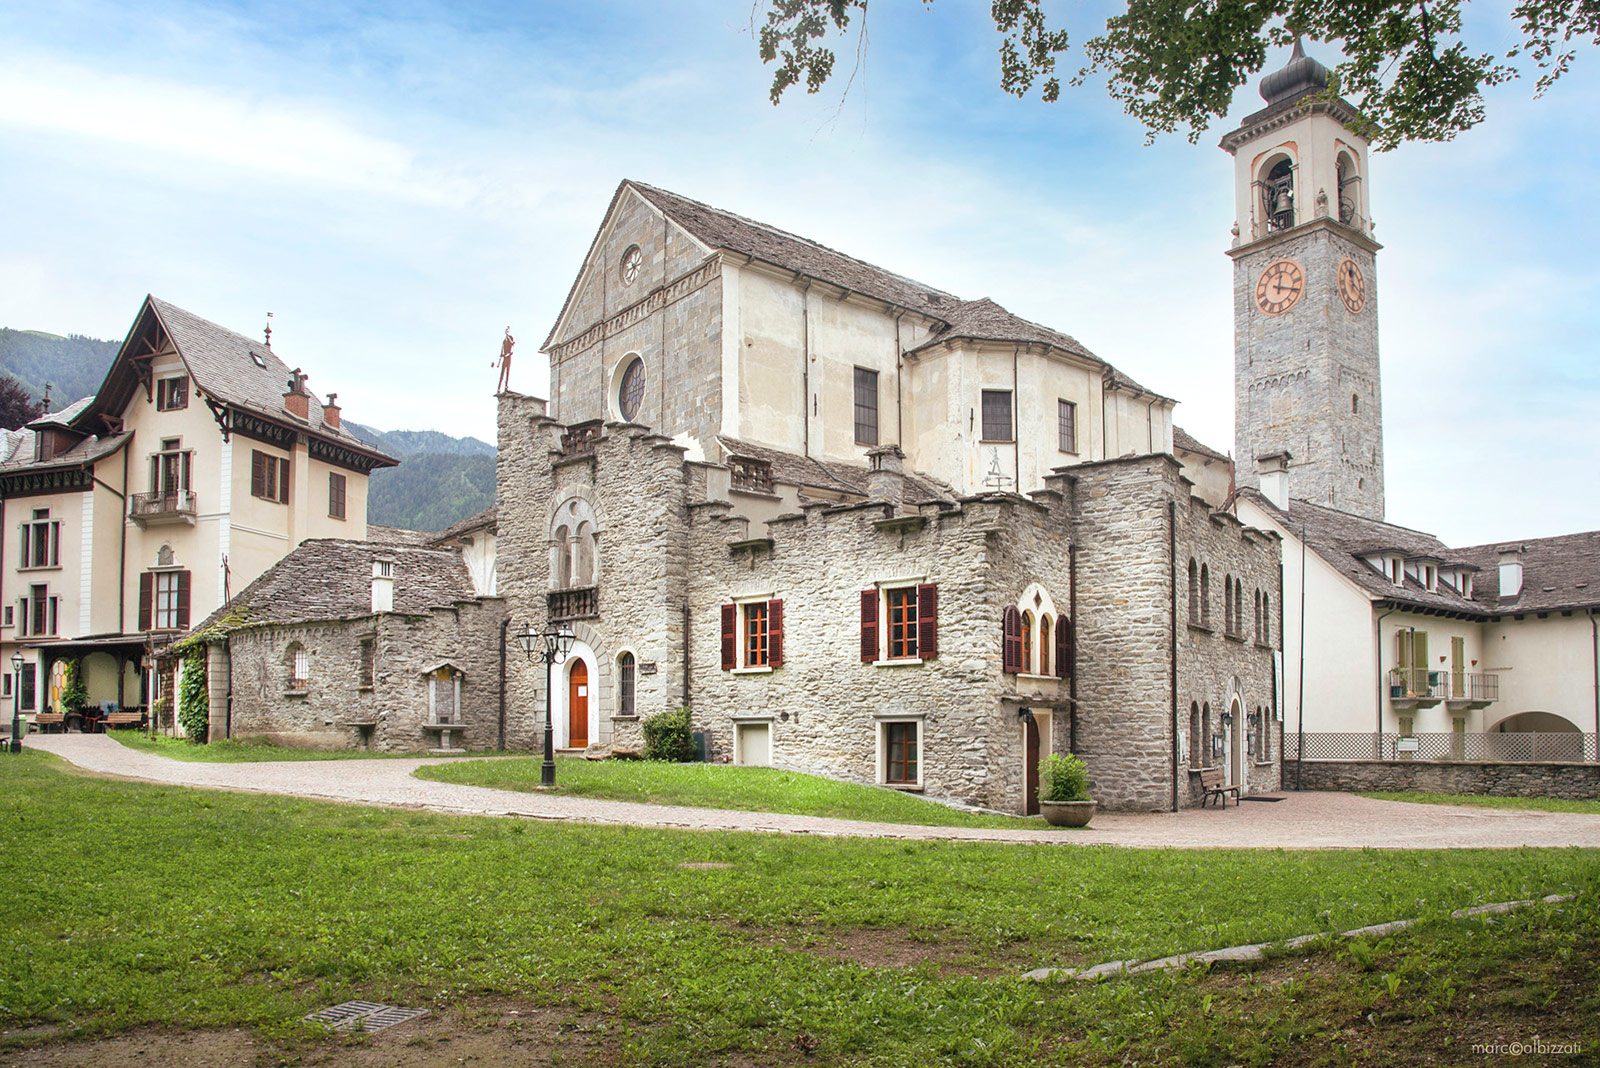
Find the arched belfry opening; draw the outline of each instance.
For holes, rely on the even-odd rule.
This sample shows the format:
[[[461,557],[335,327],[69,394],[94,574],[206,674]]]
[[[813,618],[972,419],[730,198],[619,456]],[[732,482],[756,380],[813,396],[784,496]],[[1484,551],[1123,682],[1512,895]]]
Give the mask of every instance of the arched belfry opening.
[[[1260,183],[1263,214],[1271,231],[1285,230],[1295,226],[1294,165],[1288,157],[1279,157],[1276,161],[1269,164]]]
[[[1354,161],[1348,152],[1340,151],[1336,161],[1336,174],[1338,213],[1339,221],[1346,225],[1357,226],[1360,215],[1360,177]]]

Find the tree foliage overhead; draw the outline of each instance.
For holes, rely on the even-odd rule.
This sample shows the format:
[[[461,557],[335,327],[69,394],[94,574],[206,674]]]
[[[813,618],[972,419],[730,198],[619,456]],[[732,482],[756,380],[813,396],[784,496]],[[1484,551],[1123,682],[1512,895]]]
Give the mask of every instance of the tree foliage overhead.
[[[1129,0],[1126,12],[1109,19],[1104,32],[1084,42],[1085,65],[1070,80],[1075,86],[1103,72],[1109,94],[1153,136],[1185,128],[1191,141],[1229,110],[1237,90],[1262,70],[1268,50],[1301,37],[1333,46],[1344,58],[1333,71],[1326,95],[1348,98],[1366,118],[1365,133],[1379,150],[1408,141],[1445,141],[1484,119],[1483,88],[1537,72],[1535,95],[1543,95],[1570,67],[1582,43],[1600,44],[1600,0],[1522,0],[1510,13],[1511,48],[1471,46],[1464,35],[1462,13],[1466,0]],[[787,89],[803,81],[808,92],[817,93],[833,73],[836,57],[830,41],[855,31],[858,54],[865,46],[866,0],[768,0],[758,35],[761,58],[776,65],[770,94],[775,105]],[[1051,27],[1041,0],[993,0],[990,13],[999,34],[1000,88],[1025,98],[1037,83],[1042,100],[1056,101],[1062,88],[1055,62],[1070,47],[1066,31]]]
[[[9,429],[17,429],[39,417],[42,413],[42,403],[31,397],[28,391],[16,378],[7,375],[0,379],[0,428]]]

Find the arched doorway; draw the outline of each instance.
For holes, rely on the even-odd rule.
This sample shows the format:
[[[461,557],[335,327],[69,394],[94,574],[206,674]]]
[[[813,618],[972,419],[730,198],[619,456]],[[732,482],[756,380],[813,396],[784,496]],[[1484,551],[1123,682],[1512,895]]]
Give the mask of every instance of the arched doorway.
[[[1245,745],[1243,740],[1244,720],[1242,704],[1236,695],[1229,705],[1230,721],[1227,733],[1229,752],[1227,765],[1228,771],[1228,784],[1242,787],[1245,781],[1244,770],[1244,755]]]
[[[589,700],[590,696],[589,673],[586,663],[580,659],[575,659],[568,674],[568,748],[587,748],[589,741]]]

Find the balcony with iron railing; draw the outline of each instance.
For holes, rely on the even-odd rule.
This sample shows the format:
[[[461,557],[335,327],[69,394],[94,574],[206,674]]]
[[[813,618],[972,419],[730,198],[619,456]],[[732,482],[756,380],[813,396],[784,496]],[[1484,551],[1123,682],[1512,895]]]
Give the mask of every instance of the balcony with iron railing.
[[[595,585],[586,587],[552,590],[547,593],[547,607],[549,620],[553,622],[594,617],[598,616],[598,589]]]
[[[1483,708],[1498,700],[1498,674],[1451,672],[1448,677],[1447,705],[1453,710],[1459,710]]]
[[[179,491],[163,492],[133,493],[130,498],[129,518],[142,525],[181,522],[195,524],[197,510],[195,493],[191,491]]]
[[[1390,670],[1387,676],[1388,692],[1391,704],[1395,709],[1404,710],[1431,707],[1440,703],[1447,695],[1447,672],[1422,669],[1396,669]]]

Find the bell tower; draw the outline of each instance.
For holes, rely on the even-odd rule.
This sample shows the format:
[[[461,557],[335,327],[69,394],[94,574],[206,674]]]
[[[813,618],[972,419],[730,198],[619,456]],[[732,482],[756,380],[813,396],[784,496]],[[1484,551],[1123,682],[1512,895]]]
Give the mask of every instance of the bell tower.
[[[1345,100],[1320,96],[1328,86],[1328,69],[1304,53],[1298,41],[1287,66],[1261,80],[1260,92],[1267,105],[1220,142],[1235,159],[1234,281],[1237,481],[1241,487],[1256,487],[1256,458],[1286,452],[1293,457],[1288,483],[1292,496],[1373,519],[1384,517],[1383,456],[1375,261],[1377,250],[1368,201],[1368,142],[1353,129],[1360,116]]]

